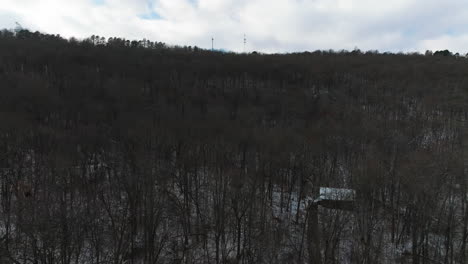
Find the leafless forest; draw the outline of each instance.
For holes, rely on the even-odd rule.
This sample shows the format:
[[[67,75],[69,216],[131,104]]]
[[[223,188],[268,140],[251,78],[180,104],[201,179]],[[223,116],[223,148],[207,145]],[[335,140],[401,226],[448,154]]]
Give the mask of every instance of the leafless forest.
[[[28,264],[247,263],[361,263],[464,264],[468,263],[467,238],[468,108],[468,59],[445,52],[418,54],[394,54],[354,51],[322,51],[288,54],[240,54],[207,51],[196,47],[175,47],[147,40],[135,41],[94,36],[81,41],[24,30],[14,32],[2,30],[0,38],[0,263]],[[314,205],[321,187],[353,189],[356,195],[352,208],[346,210]]]

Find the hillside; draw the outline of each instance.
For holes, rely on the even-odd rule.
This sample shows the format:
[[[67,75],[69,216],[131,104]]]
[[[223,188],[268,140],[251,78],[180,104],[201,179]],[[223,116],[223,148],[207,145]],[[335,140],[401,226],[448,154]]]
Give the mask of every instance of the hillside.
[[[468,158],[466,129],[468,89],[468,59],[455,56],[322,51],[287,54],[240,54],[208,51],[193,47],[172,47],[156,42],[94,37],[81,41],[26,31],[12,32],[4,30],[0,34],[0,263],[369,263],[467,263],[468,216],[466,162]],[[319,195],[320,187],[345,188],[357,191],[353,211],[317,207],[318,233],[311,235],[310,206]],[[318,241],[319,260],[314,255],[312,246]]]

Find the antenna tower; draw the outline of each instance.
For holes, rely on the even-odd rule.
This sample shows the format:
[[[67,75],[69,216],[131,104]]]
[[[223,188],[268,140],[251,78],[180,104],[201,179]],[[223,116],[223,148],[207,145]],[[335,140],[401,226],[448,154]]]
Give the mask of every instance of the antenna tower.
[[[244,33],[244,54],[246,51],[246,43],[247,41],[246,36]]]
[[[212,36],[212,51],[214,51],[214,38]]]

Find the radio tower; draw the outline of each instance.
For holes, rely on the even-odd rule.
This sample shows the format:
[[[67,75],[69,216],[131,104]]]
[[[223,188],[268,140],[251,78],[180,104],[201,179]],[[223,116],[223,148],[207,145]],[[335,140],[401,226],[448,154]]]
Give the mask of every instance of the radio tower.
[[[244,33],[244,54],[246,51],[246,44],[247,38],[246,40],[246,36]]]
[[[212,36],[212,51],[214,51],[214,38]]]

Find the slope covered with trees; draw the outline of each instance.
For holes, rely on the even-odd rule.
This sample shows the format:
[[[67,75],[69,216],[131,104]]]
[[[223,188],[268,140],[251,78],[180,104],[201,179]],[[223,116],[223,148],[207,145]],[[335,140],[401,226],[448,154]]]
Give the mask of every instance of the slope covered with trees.
[[[94,37],[81,41],[26,31],[12,32],[3,30],[0,38],[0,263],[321,263],[467,263],[467,182],[465,168],[468,146],[464,123],[467,117],[468,60],[454,56],[317,51],[312,53],[260,55],[212,52],[193,47],[169,47],[161,43]],[[353,188],[357,194],[355,210],[347,211],[319,208],[320,259],[313,259],[309,252],[313,238],[308,235],[308,204],[318,196],[319,186]]]

